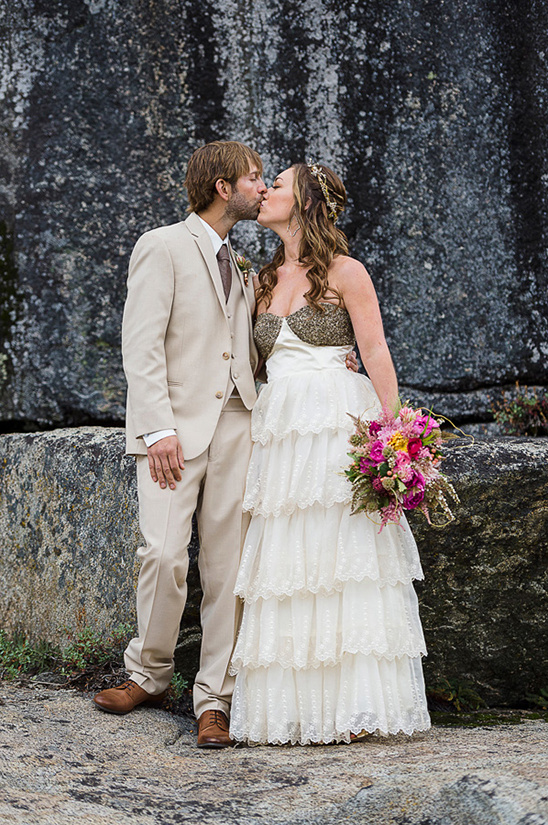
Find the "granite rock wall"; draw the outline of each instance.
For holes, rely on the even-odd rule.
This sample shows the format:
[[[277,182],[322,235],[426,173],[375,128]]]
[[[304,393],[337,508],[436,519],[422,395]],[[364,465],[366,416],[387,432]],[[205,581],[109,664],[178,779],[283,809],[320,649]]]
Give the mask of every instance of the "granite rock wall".
[[[419,516],[411,520],[423,562],[425,583],[416,583],[429,655],[425,662],[426,680],[433,686],[441,677],[472,682],[488,703],[516,703],[546,687],[548,592],[548,439],[499,439],[449,447],[446,467],[462,499],[455,522],[443,530],[430,529]],[[140,542],[133,460],[123,457],[123,431],[90,427],[0,436],[0,628],[60,643],[67,630],[87,625],[107,630],[134,618],[134,588],[139,570],[135,551]],[[190,550],[189,599],[183,619],[176,658],[178,668],[189,678],[196,672],[200,639],[199,616],[200,590],[197,563],[198,545],[194,538]]]
[[[334,167],[347,182],[350,201],[344,225],[354,255],[367,263],[378,289],[387,333],[405,395],[461,420],[485,420],[491,399],[517,379],[530,385],[547,385],[547,188],[548,6],[540,0],[407,0],[358,2],[267,0],[125,0],[5,0],[0,11],[0,299],[0,418],[4,430],[124,420],[124,382],[119,349],[126,266],[133,243],[143,230],[185,217],[184,162],[195,147],[213,138],[240,138],[256,146],[263,155],[267,180],[292,161],[318,157]],[[259,263],[273,251],[273,237],[249,223],[234,230],[235,245]]]

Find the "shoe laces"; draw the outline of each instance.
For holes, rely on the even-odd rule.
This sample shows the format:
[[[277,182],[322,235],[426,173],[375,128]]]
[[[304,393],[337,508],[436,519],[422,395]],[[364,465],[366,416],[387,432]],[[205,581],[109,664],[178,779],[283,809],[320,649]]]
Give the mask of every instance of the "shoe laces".
[[[225,715],[222,710],[217,709],[213,709],[208,712],[213,716],[209,718],[209,724],[214,724],[224,730],[228,730],[227,724],[227,720]]]
[[[137,686],[133,681],[129,680],[128,680],[117,687],[118,690],[124,690],[130,694],[133,689],[133,688]]]

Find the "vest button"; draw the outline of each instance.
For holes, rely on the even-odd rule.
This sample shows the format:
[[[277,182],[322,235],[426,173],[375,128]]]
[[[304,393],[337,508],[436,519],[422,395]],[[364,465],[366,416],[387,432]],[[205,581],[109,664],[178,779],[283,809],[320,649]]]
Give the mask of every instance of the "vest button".
[[[223,397],[223,393],[219,391],[215,393],[215,397],[218,399],[221,399]]]
[[[233,373],[233,377],[234,379],[238,379],[239,376],[238,373]]]
[[[228,360],[230,358],[230,354],[228,352],[224,352],[222,357],[224,358],[222,359]]]

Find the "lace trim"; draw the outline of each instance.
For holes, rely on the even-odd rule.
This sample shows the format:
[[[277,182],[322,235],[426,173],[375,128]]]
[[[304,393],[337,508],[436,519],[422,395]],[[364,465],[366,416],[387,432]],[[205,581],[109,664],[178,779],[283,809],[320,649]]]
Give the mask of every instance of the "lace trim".
[[[296,434],[293,438],[273,443],[269,446],[255,445],[249,465],[244,500],[244,509],[262,515],[290,515],[296,508],[305,509],[315,504],[328,508],[336,504],[350,504],[352,488],[343,472],[348,445],[346,433],[325,431],[318,435],[310,434],[304,437]]]
[[[284,430],[276,430],[272,427],[263,426],[254,428],[252,435],[252,442],[261,444],[263,447],[272,441],[277,442],[281,441],[294,434],[301,436],[312,435],[320,435],[323,431],[330,432],[343,432],[347,434],[351,433],[353,429],[349,416],[345,414],[348,424],[343,420],[327,425],[324,424],[316,426],[308,424],[303,425],[297,424],[288,424]]]
[[[280,735],[269,738],[265,736],[256,740],[250,738],[248,733],[238,729],[231,729],[230,735],[233,740],[247,743],[250,747],[265,745],[280,745],[347,744],[351,743],[350,734],[358,734],[365,730],[374,737],[402,734],[407,736],[428,731],[431,727],[430,717],[418,714],[411,719],[390,725],[384,728],[378,723],[357,722],[352,728],[342,732],[333,727],[325,734],[319,735],[315,733],[300,736]]]
[[[430,726],[422,674],[421,658],[402,658],[393,662],[358,655],[346,657],[345,662],[334,667],[323,666],[315,670],[298,671],[290,669],[284,670],[278,665],[256,670],[241,670],[236,676],[231,715],[230,731],[233,739],[255,743],[299,743],[349,741],[350,733],[365,730],[385,735],[406,734],[427,730]]]
[[[357,646],[346,648],[335,656],[326,655],[325,657],[314,656],[302,664],[295,663],[293,659],[276,656],[266,657],[238,656],[232,662],[229,669],[230,675],[235,675],[242,670],[256,670],[260,668],[267,668],[278,664],[282,669],[303,672],[310,670],[316,670],[321,667],[339,667],[345,655],[356,655],[373,656],[377,659],[389,662],[405,658],[412,659],[422,658],[428,655],[425,644],[417,644],[414,646],[408,645],[394,653],[388,652],[387,648],[378,649],[374,646]]]
[[[281,504],[276,507],[271,508],[258,504],[253,503],[254,499],[258,496],[258,490],[253,490],[245,497],[243,505],[243,510],[266,518],[271,517],[290,516],[297,510],[304,510],[318,504],[327,509],[337,504],[350,504],[351,496],[341,494],[322,500],[319,495],[298,502],[294,501]]]
[[[318,434],[325,430],[342,430],[346,433],[351,432],[353,425],[348,413],[374,417],[380,410],[380,405],[368,378],[343,370],[312,371],[298,375],[281,377],[266,385],[260,394],[252,414],[252,440],[266,444],[270,434],[276,439],[281,439],[294,432],[303,435],[310,433]]]
[[[286,598],[295,597],[303,597],[307,595],[318,595],[327,596],[334,593],[341,593],[348,582],[360,583],[367,580],[377,584],[379,588],[400,586],[412,586],[413,581],[424,581],[424,575],[419,563],[417,572],[406,577],[402,576],[383,578],[365,573],[361,576],[348,576],[347,578],[335,580],[332,585],[321,584],[316,587],[306,585],[305,583],[282,590],[276,590],[271,587],[254,589],[252,596],[245,589],[253,589],[246,581],[246,587],[242,586],[235,589],[234,594],[238,596],[247,604],[253,604],[260,599],[264,601],[273,597],[280,601]]]

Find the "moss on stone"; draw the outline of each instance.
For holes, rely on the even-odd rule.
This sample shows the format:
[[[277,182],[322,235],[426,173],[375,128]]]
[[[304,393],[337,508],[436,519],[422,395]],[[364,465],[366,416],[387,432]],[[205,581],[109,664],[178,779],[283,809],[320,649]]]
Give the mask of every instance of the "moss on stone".
[[[542,713],[531,711],[509,711],[505,709],[491,709],[474,712],[464,713],[455,713],[436,711],[430,713],[433,725],[447,727],[464,727],[471,728],[521,724],[528,721],[543,721],[548,722],[548,712]]]

